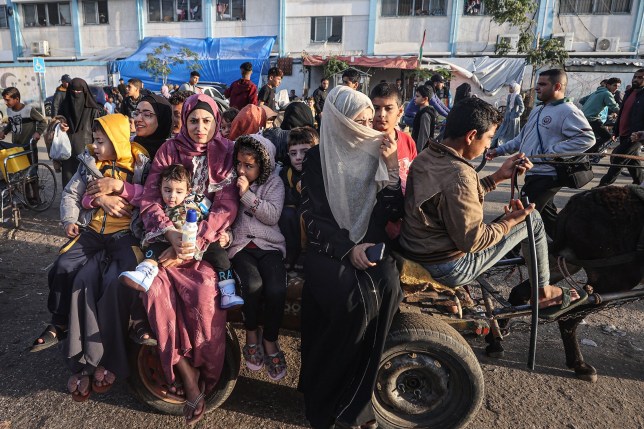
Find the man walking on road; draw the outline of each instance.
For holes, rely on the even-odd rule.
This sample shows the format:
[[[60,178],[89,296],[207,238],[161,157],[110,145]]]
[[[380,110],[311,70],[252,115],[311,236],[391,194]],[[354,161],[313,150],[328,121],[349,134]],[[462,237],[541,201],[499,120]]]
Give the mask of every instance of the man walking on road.
[[[67,89],[72,79],[68,74],[64,74],[60,80],[61,84],[56,90],[53,98],[50,115],[52,118],[57,115],[59,111],[66,94]]]
[[[491,159],[500,155],[508,155],[518,152],[523,152],[532,160],[540,160],[534,155],[555,153],[560,154],[585,152],[596,142],[590,125],[584,115],[565,95],[567,80],[566,72],[561,69],[552,69],[542,72],[539,76],[535,90],[538,99],[543,103],[541,107],[533,109],[525,126],[521,130],[518,136],[501,146],[488,152],[487,158]],[[554,166],[547,164],[534,165],[526,174],[525,183],[521,191],[521,196],[527,196],[540,213],[547,233],[550,237],[554,237],[557,213],[557,209],[553,201],[556,194],[562,187]]]
[[[582,109],[581,109],[592,128],[595,135],[596,143],[588,152],[593,153],[600,153],[606,150],[606,145],[611,139],[611,132],[604,126],[604,122],[601,118],[602,111],[607,107],[610,114],[619,110],[619,106],[614,97],[615,92],[620,88],[621,80],[615,77],[607,80],[605,86],[599,86],[596,91],[588,96],[581,99]]]
[[[640,155],[641,151],[642,142],[637,139],[633,140],[630,138],[633,134],[644,130],[644,68],[636,71],[633,77],[630,89],[625,92],[623,104],[616,121],[613,131],[614,136],[619,138],[619,145],[613,150],[612,154]],[[634,184],[641,184],[644,179],[644,174],[640,167],[642,163],[638,160],[631,160],[620,158],[610,158],[611,164],[620,164],[620,166],[610,167],[606,175],[601,178],[599,186],[605,186],[614,183],[616,179],[623,167],[627,167]]]
[[[322,78],[320,82],[320,86],[313,92],[314,106],[315,106],[316,114],[315,118],[317,123],[321,126],[321,117],[325,102],[327,94],[328,94],[329,80],[326,78]]]

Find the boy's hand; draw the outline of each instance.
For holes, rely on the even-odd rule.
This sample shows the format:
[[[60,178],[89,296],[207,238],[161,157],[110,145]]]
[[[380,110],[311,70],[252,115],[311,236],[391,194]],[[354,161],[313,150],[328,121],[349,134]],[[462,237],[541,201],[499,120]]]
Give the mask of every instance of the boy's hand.
[[[533,211],[535,210],[535,204],[533,203],[529,204],[528,207],[524,207],[521,201],[516,199],[510,201],[510,207],[504,206],[505,214],[503,219],[508,221],[512,227],[524,221],[527,216]]]
[[[508,158],[497,171],[493,175],[496,183],[511,178],[515,167],[517,167],[520,175],[524,174],[527,171],[533,167],[533,165],[524,153],[518,153]]]
[[[248,180],[245,176],[239,176],[237,179],[237,186],[239,190],[239,194],[240,198],[242,196],[248,191],[250,184]]]
[[[91,195],[97,196],[114,194],[119,195],[123,192],[124,188],[124,182],[120,180],[109,177],[102,177],[104,178],[97,179],[90,182],[87,186],[86,192]]]
[[[220,236],[218,241],[221,247],[224,248],[230,243],[230,235],[225,231],[223,231]]]
[[[360,270],[365,270],[376,265],[375,263],[369,261],[367,257],[365,252],[367,248],[374,246],[374,243],[364,243],[354,246],[351,251],[349,255],[349,259],[352,265],[356,268]]]
[[[389,138],[388,136],[383,136],[382,142],[380,146],[381,154],[386,164],[388,169],[398,168],[397,147],[397,143]]]
[[[131,212],[127,208],[127,201],[120,196],[102,195],[93,199],[93,204],[101,207],[108,215],[116,217],[131,216]]]
[[[79,235],[79,229],[78,225],[74,223],[71,223],[67,225],[66,224],[65,229],[66,234],[69,238],[73,238]]]
[[[497,151],[496,149],[492,149],[488,150],[485,156],[485,157],[487,160],[491,160],[497,157],[498,156]]]

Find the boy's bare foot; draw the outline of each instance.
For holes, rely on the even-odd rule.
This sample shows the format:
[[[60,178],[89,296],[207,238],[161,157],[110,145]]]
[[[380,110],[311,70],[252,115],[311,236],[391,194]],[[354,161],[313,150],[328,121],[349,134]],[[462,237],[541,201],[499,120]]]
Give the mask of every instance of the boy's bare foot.
[[[32,344],[29,350],[32,352],[36,352],[41,351],[54,345],[66,338],[67,334],[67,327],[50,324],[45,329],[40,335]]]
[[[563,292],[561,288],[557,286],[552,285],[548,285],[543,288],[540,288],[539,308],[542,309],[554,306],[561,305],[563,301]],[[580,297],[577,291],[573,288],[570,288],[570,294],[571,302],[577,301]]]

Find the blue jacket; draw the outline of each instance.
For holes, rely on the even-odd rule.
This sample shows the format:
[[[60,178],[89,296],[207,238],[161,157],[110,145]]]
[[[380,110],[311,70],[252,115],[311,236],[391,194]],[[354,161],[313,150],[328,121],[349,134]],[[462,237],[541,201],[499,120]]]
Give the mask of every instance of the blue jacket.
[[[613,95],[606,87],[598,87],[596,91],[588,96],[581,99],[579,101],[582,105],[581,109],[585,116],[589,120],[595,120],[600,119],[601,113],[606,106],[610,112],[616,112],[619,110],[619,106],[615,100]]]
[[[404,116],[403,120],[405,124],[409,126],[413,126],[414,118],[419,109],[419,107],[414,103],[414,98],[413,96],[405,109]],[[438,115],[445,117],[449,114],[450,109],[446,106],[435,93],[430,100],[430,106],[434,108]]]

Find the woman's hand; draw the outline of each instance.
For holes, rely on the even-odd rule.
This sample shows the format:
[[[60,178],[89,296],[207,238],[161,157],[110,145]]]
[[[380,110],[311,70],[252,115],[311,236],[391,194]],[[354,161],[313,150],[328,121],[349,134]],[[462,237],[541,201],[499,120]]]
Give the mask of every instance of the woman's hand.
[[[65,132],[69,131],[69,127],[66,123],[62,122],[59,123],[60,127],[60,130],[64,132]]]
[[[177,257],[176,253],[173,247],[169,247],[164,251],[161,254],[158,259],[158,261],[163,267],[168,268],[174,267],[182,264],[183,260]]]
[[[391,139],[387,136],[384,136],[380,145],[381,155],[386,163],[387,169],[393,169],[399,167],[397,153],[397,143]]]
[[[79,229],[78,225],[74,223],[71,223],[65,226],[65,230],[67,237],[72,238],[73,238],[79,235]]]
[[[236,184],[239,190],[239,196],[241,197],[248,191],[250,184],[248,180],[245,176],[240,176],[237,178],[237,182]]]
[[[184,242],[182,240],[182,233],[178,231],[174,230],[167,230],[164,235],[166,239],[170,242],[177,258],[184,260],[189,260],[194,258],[195,247],[194,243]]]
[[[356,245],[352,248],[349,255],[349,259],[352,265],[357,269],[361,270],[365,270],[376,265],[375,263],[369,261],[367,257],[365,252],[367,248],[374,246],[374,243],[364,243]]]
[[[114,194],[119,195],[123,192],[124,188],[124,182],[120,180],[109,177],[104,177],[99,179],[91,181],[87,186],[87,190],[86,190],[88,194],[97,196]]]
[[[93,204],[97,205],[103,209],[108,215],[116,217],[131,216],[131,211],[127,207],[127,201],[120,196],[106,195],[101,195],[93,200]]]
[[[535,210],[535,204],[533,203],[530,204],[525,208],[520,200],[516,199],[510,201],[510,207],[504,206],[505,216],[501,219],[506,220],[510,223],[511,228],[520,223],[523,222],[530,213]]]

